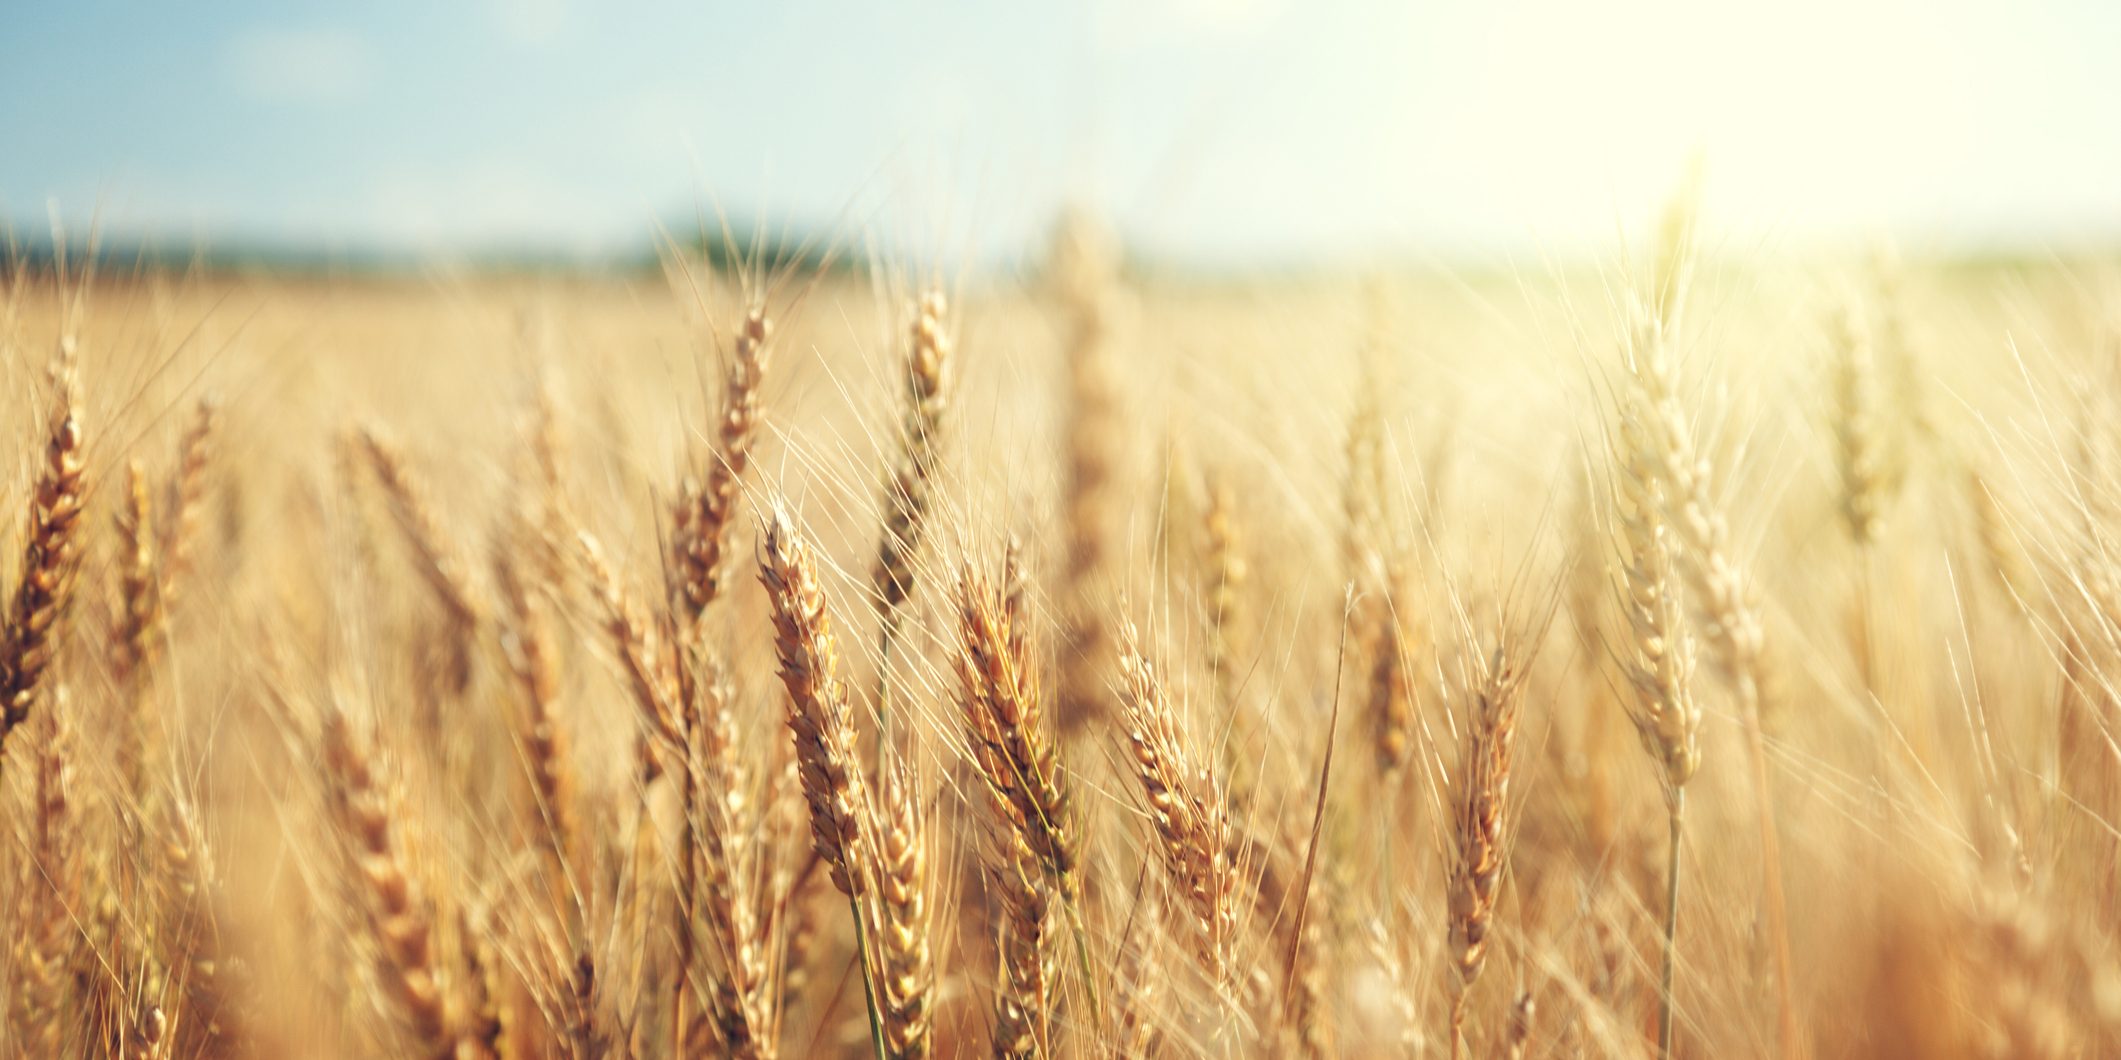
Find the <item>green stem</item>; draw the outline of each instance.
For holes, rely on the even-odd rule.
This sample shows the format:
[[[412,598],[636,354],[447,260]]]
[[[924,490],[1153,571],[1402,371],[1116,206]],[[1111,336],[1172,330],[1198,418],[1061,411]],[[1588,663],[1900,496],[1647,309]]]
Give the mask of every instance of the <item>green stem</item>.
[[[875,1060],[888,1060],[876,995],[871,977],[866,926],[859,899],[850,896],[849,901],[855,929],[858,959],[863,986],[872,1046]]]
[[[1090,957],[1087,934],[1081,914],[1078,895],[1064,889],[1064,907],[1067,911],[1083,984],[1087,997],[1094,1027],[1102,1028],[1101,1008]]]
[[[1660,1060],[1670,1060],[1673,1043],[1673,986],[1675,962],[1675,945],[1681,875],[1681,843],[1684,788],[1674,788],[1670,802],[1666,908],[1665,912],[1658,1043]]]

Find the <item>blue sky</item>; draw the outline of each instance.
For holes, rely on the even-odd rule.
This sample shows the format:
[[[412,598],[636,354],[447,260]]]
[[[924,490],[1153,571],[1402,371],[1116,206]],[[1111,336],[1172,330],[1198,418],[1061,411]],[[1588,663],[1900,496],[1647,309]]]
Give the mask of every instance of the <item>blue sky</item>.
[[[1450,6],[1389,0],[1093,0],[1079,5],[950,2],[737,4],[493,2],[187,5],[78,2],[0,13],[0,210],[19,227],[41,227],[51,202],[76,223],[93,213],[114,230],[430,254],[512,245],[569,252],[639,247],[658,218],[688,227],[696,204],[840,230],[912,253],[1004,253],[1036,238],[1059,202],[1084,200],[1113,217],[1132,242],[1163,255],[1212,260],[1379,254],[1606,253],[1619,230],[1636,228],[1697,156],[1706,168],[1710,222],[1731,242],[1777,248],[1887,233],[1917,245],[2003,242],[2033,247],[2121,235],[2121,5],[1805,0],[1745,6],[1658,0],[1515,0]]]

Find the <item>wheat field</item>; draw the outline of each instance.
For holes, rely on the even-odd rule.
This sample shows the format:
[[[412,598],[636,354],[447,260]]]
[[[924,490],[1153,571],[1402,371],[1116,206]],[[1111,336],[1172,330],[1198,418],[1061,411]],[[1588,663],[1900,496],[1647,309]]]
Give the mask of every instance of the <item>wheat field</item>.
[[[1092,222],[1060,225],[1047,261],[1015,274],[711,266],[671,250],[659,277],[306,278],[122,266],[18,265],[0,287],[0,369],[10,381],[0,728],[0,1055],[30,1057],[1322,1056],[2081,1057],[2121,1055],[2121,600],[2121,444],[2111,266],[2095,260],[1973,265],[1915,259],[1758,260],[1725,250],[1685,205],[1602,269],[1316,274],[1217,283],[1130,270]]]

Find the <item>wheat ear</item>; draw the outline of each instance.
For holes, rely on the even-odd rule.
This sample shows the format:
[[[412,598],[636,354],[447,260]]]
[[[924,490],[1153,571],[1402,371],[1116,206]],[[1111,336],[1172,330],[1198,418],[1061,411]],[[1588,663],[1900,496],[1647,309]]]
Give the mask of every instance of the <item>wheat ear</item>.
[[[1017,545],[1012,539],[1004,555],[1002,588],[997,588],[969,566],[960,579],[958,595],[961,637],[958,666],[964,689],[961,702],[968,744],[997,814],[1060,893],[1074,939],[1083,986],[1095,1022],[1103,1017],[1083,914],[1082,891],[1077,865],[1077,842],[1061,767],[1050,735],[1045,731],[1043,697],[1038,682],[1024,574]]]
[[[1067,367],[1068,404],[1062,508],[1066,546],[1062,577],[1063,632],[1056,715],[1064,731],[1072,731],[1104,711],[1110,638],[1107,626],[1107,586],[1117,439],[1120,432],[1117,386],[1109,345],[1113,252],[1085,217],[1064,226],[1055,245],[1053,269],[1069,319]]]
[[[717,447],[706,470],[704,485],[681,496],[673,542],[674,558],[681,573],[682,609],[694,622],[724,589],[724,558],[728,534],[752,451],[759,433],[765,373],[770,360],[772,325],[762,306],[749,309],[737,333],[726,377],[722,409],[717,424]]]
[[[1884,461],[1877,431],[1879,386],[1871,339],[1856,308],[1844,307],[1835,320],[1834,432],[1842,518],[1850,538],[1860,546],[1869,546],[1878,536],[1886,487]]]
[[[69,729],[58,712],[52,712],[38,725],[33,793],[35,816],[30,829],[22,882],[29,917],[22,922],[26,928],[12,943],[12,981],[8,999],[9,1030],[20,1036],[22,1056],[59,1056],[65,1053],[67,1014],[74,1004],[75,954],[82,942],[76,920],[79,915],[76,839],[69,790],[71,770]]]
[[[459,693],[469,687],[472,674],[474,640],[483,619],[481,607],[461,557],[425,491],[400,451],[373,430],[364,429],[358,437],[370,464],[387,497],[393,517],[414,554],[421,577],[427,583],[449,618],[451,679]]]
[[[733,1057],[765,1059],[775,1055],[774,1009],[765,943],[761,938],[754,888],[743,770],[738,758],[728,684],[720,664],[695,642],[688,644],[685,669],[693,674],[692,745],[687,764],[696,773],[686,826],[697,834],[699,877],[697,906],[706,923],[709,954],[716,959],[709,1008],[719,1042]]]
[[[891,1060],[921,1060],[931,1054],[931,997],[934,987],[929,938],[927,831],[908,771],[902,761],[887,769],[882,779],[878,844],[879,997],[886,1048]]]
[[[1668,348],[1692,272],[1692,214],[1685,199],[1667,219],[1655,312],[1637,309],[1626,357],[1633,396],[1647,421],[1664,501],[1682,543],[1681,567],[1718,667],[1736,694],[1754,792],[1763,878],[1763,903],[1776,966],[1779,1032],[1784,1060],[1792,1060],[1800,1054],[1775,802],[1769,780],[1764,728],[1768,692],[1774,686],[1766,664],[1763,630],[1749,574],[1730,546],[1728,525],[1714,495],[1711,463],[1697,453],[1690,420],[1680,400],[1675,364]]]
[[[158,544],[163,560],[162,606],[167,610],[176,599],[184,577],[190,571],[199,536],[200,515],[206,500],[207,478],[219,424],[219,406],[211,398],[203,398],[195,405],[192,419],[179,441],[175,466],[164,490],[163,519]]]
[[[883,494],[884,519],[878,555],[872,574],[873,587],[883,618],[883,638],[887,651],[903,607],[915,588],[916,566],[926,522],[948,394],[946,387],[953,344],[946,330],[947,303],[940,291],[930,291],[919,300],[910,336],[905,370],[906,402],[898,456]]]
[[[1014,608],[1008,598],[976,570],[967,568],[958,586],[960,646],[958,668],[963,686],[962,715],[975,766],[997,800],[997,806],[1047,872],[1066,889],[1072,887],[1076,856],[1070,828],[1068,802],[1056,753],[1043,722],[1044,710],[1026,616]]]
[[[1512,823],[1509,787],[1523,681],[1521,665],[1510,656],[1515,647],[1504,644],[1480,668],[1470,690],[1472,702],[1453,795],[1451,851],[1447,881],[1451,1005],[1450,1030],[1453,1057],[1465,1055],[1464,1022],[1467,995],[1484,967],[1492,921],[1506,869]]]
[[[1135,773],[1143,789],[1162,862],[1173,890],[1185,904],[1194,928],[1195,954],[1218,988],[1229,983],[1231,950],[1235,940],[1234,890],[1237,878],[1231,863],[1231,830],[1220,785],[1212,771],[1196,763],[1185,743],[1178,717],[1153,664],[1144,656],[1138,632],[1130,620],[1121,619],[1119,642],[1124,718]]]
[[[1054,1056],[1050,988],[1050,891],[1036,857],[1015,831],[997,829],[989,846],[988,874],[994,884],[1001,913],[997,942],[1000,974],[996,987],[992,1050],[998,1060],[1026,1060],[1035,1056]]]
[[[760,557],[760,577],[772,607],[780,676],[788,694],[788,715],[803,791],[809,806],[814,849],[827,865],[834,886],[849,898],[871,1026],[872,1046],[880,1060],[886,1053],[868,949],[869,932],[862,906],[875,871],[868,837],[873,814],[855,753],[855,738],[845,685],[838,674],[839,657],[818,574],[806,543],[778,502],[766,517]]]
[[[1620,527],[1621,570],[1615,586],[1632,635],[1622,664],[1634,693],[1630,714],[1645,748],[1659,768],[1670,816],[1659,1035],[1660,1056],[1669,1057],[1672,1046],[1672,980],[1675,958],[1684,787],[1699,768],[1701,712],[1691,693],[1694,649],[1674,568],[1672,531],[1665,521],[1663,487],[1656,473],[1657,450],[1638,403],[1623,402],[1617,427],[1614,481]]]
[[[528,534],[518,533],[496,539],[493,568],[502,610],[501,641],[504,658],[519,691],[518,706],[512,717],[532,801],[529,822],[545,859],[555,900],[570,908],[575,904],[568,893],[578,831],[575,808],[575,785],[568,734],[559,713],[559,680],[556,661],[558,648],[514,558]]]
[[[394,1014],[402,1023],[420,1055],[450,1060],[463,1042],[449,1007],[436,962],[438,940],[425,901],[405,862],[390,794],[378,778],[368,748],[358,740],[346,715],[334,708],[325,718],[321,752],[333,815],[343,835],[353,877],[375,948],[376,978]]]
[[[142,465],[136,460],[128,462],[125,503],[116,521],[122,548],[118,569],[117,624],[111,644],[112,675],[128,698],[123,741],[122,767],[129,789],[144,799],[153,737],[152,718],[148,716],[148,681],[161,636],[162,601],[153,524],[152,498]]]
[[[8,734],[30,718],[60,639],[73,597],[83,543],[79,525],[87,487],[83,448],[84,436],[78,409],[74,345],[66,339],[53,372],[53,402],[47,434],[46,458],[31,493],[21,563],[6,615],[4,642],[0,642],[0,764]]]
[[[642,764],[650,780],[660,772],[661,757],[680,753],[687,744],[682,729],[675,672],[636,601],[630,596],[596,540],[585,532],[577,533],[578,548],[609,639],[624,672],[645,730],[641,747]]]
[[[1207,618],[1206,655],[1218,706],[1230,710],[1237,691],[1236,659],[1243,643],[1238,627],[1243,588],[1249,573],[1234,513],[1234,499],[1227,481],[1217,476],[1209,485],[1203,532],[1204,550],[1203,563]]]

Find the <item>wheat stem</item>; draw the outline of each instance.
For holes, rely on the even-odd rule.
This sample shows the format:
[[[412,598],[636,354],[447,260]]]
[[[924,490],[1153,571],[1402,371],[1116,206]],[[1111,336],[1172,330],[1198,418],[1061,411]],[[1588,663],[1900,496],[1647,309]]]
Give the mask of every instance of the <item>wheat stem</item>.
[[[1088,937],[1081,911],[1080,894],[1063,889],[1063,906],[1067,913],[1085,993],[1094,1026],[1102,1026],[1102,1011],[1091,958]]]
[[[848,901],[854,924],[858,958],[864,992],[872,1048],[875,1060],[888,1060],[876,994],[870,971],[870,965],[868,933],[859,898],[850,894]]]
[[[1787,906],[1782,876],[1779,833],[1766,757],[1766,748],[1760,713],[1760,696],[1757,684],[1748,676],[1738,681],[1742,729],[1748,745],[1748,758],[1758,806],[1757,821],[1763,865],[1764,901],[1777,976],[1778,1027],[1782,1057],[1791,1058],[1803,1054],[1797,1045],[1802,1032],[1797,1023],[1793,994],[1792,959],[1787,926]]]
[[[1461,992],[1452,998],[1449,1023],[1450,1053],[1452,1060],[1462,1060],[1465,1055],[1464,1022],[1466,994]]]
[[[1674,1009],[1673,988],[1676,953],[1675,948],[1682,866],[1681,847],[1684,792],[1683,787],[1672,787],[1669,799],[1669,827],[1666,899],[1663,924],[1663,943],[1658,1040],[1660,1060],[1669,1060],[1673,1046],[1673,1017]]]

